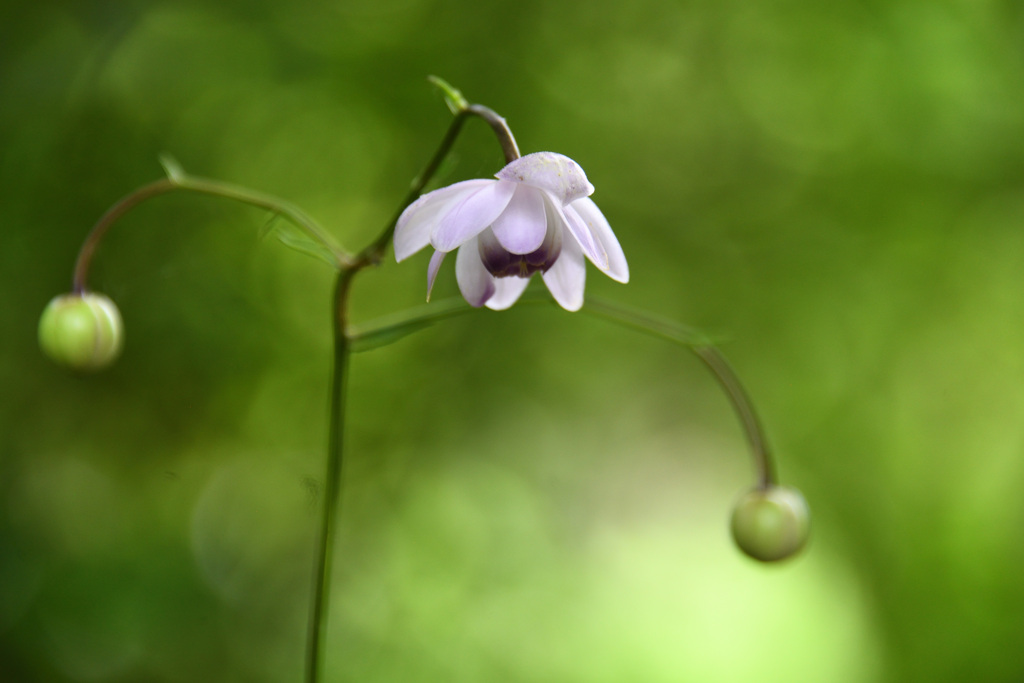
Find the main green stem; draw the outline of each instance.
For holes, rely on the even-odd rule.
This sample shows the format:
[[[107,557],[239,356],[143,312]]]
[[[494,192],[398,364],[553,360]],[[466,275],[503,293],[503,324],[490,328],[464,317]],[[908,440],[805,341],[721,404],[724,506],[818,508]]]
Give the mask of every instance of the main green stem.
[[[341,503],[347,373],[350,351],[349,339],[346,332],[348,298],[351,282],[357,270],[346,269],[339,272],[336,278],[333,301],[333,360],[329,407],[329,434],[324,496],[317,542],[311,609],[308,630],[305,681],[315,683],[318,679],[323,657],[331,580],[333,550]]]

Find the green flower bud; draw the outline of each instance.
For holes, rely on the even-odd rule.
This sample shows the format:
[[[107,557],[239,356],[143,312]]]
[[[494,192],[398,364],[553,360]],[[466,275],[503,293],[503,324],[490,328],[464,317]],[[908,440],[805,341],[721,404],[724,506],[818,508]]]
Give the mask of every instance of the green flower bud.
[[[809,536],[809,509],[801,493],[796,488],[773,486],[766,489],[754,489],[746,493],[737,503],[732,514],[731,527],[734,540],[741,550],[753,559],[765,562],[773,562],[791,557],[803,548]]]
[[[93,371],[102,369],[112,364],[120,354],[123,346],[124,334],[123,322],[115,304],[108,297],[95,293],[60,295],[51,300],[41,316],[38,332],[40,347],[51,359],[59,364],[81,371]]]

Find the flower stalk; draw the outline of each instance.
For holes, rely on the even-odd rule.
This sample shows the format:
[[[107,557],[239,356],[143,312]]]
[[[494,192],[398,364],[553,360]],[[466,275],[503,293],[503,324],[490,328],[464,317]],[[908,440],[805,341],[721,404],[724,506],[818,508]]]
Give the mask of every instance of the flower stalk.
[[[584,310],[588,312],[633,329],[672,342],[690,349],[711,372],[727,396],[745,432],[751,451],[757,476],[757,488],[764,490],[776,485],[775,467],[771,452],[761,424],[748,393],[724,355],[708,337],[695,330],[664,319],[602,300],[592,300]]]
[[[700,331],[657,316],[598,298],[590,298],[581,311],[648,335],[668,341],[688,349],[697,356],[710,371],[726,395],[741,424],[748,441],[756,474],[756,488],[763,491],[775,487],[777,483],[774,460],[767,439],[751,398],[724,355],[709,337]],[[443,320],[476,311],[460,299],[455,298],[413,309],[401,315],[387,317],[353,329],[350,335],[353,351],[368,350],[394,341]],[[528,295],[521,298],[521,304],[548,303],[548,298]]]
[[[113,226],[132,209],[149,199],[175,191],[186,191],[228,199],[266,210],[291,222],[331,256],[331,263],[337,270],[353,264],[353,258],[335,242],[323,228],[303,211],[285,200],[229,183],[187,175],[176,164],[171,165],[164,159],[169,177],[145,185],[118,201],[97,221],[80,248],[73,274],[73,292],[82,293],[88,290],[87,282],[92,261],[98,247]]]

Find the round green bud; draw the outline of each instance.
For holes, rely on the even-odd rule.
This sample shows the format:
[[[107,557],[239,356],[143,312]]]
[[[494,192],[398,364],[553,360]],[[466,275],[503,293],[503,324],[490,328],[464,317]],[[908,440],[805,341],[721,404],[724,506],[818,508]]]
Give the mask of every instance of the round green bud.
[[[792,556],[801,550],[806,543],[809,533],[809,509],[803,496],[796,488],[772,486],[766,489],[753,489],[742,496],[734,508],[731,521],[731,529],[734,540],[740,549],[751,558],[765,562],[779,561]]]
[[[123,346],[124,334],[123,322],[115,304],[108,297],[95,293],[60,295],[51,300],[41,316],[38,332],[40,346],[47,356],[59,364],[81,371],[96,371],[111,365],[119,356]]]

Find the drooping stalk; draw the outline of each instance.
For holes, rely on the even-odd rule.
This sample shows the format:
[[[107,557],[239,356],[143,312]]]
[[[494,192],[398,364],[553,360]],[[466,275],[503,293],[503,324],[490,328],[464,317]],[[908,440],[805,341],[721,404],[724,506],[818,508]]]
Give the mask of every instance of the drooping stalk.
[[[629,328],[682,346],[694,353],[711,372],[726,395],[739,419],[748,441],[757,476],[757,487],[764,491],[777,484],[773,457],[752,400],[724,355],[709,337],[696,330],[652,314],[609,302],[596,297],[589,297],[581,312],[597,316]],[[460,299],[452,299],[369,323],[350,335],[354,351],[378,347],[424,328],[441,320],[477,311]],[[551,302],[547,296],[535,297],[528,294],[519,300],[521,304]]]
[[[685,347],[692,351],[712,373],[729,400],[740,421],[748,440],[757,475],[758,488],[765,490],[776,484],[774,462],[761,424],[748,393],[721,351],[706,337],[689,328],[653,315],[592,297],[582,311],[596,315],[641,332],[667,340]]]
[[[712,372],[727,395],[744,428],[751,450],[758,478],[757,488],[765,491],[777,485],[777,481],[773,458],[762,427],[750,397],[725,357],[716,346],[695,346],[690,348]]]
[[[228,199],[267,210],[290,221],[302,230],[332,256],[333,266],[339,269],[352,263],[352,257],[336,244],[319,224],[300,209],[287,201],[229,183],[186,175],[180,170],[168,177],[143,186],[115,203],[96,223],[80,248],[73,274],[73,292],[82,293],[88,289],[88,275],[96,249],[114,224],[132,209],[147,200],[174,191],[186,191]]]
[[[391,240],[398,220],[405,208],[419,197],[446,157],[457,138],[466,119],[470,116],[476,116],[487,122],[497,136],[506,158],[510,162],[519,157],[518,146],[504,118],[485,106],[474,104],[456,109],[454,118],[434,155],[423,170],[413,181],[409,191],[401,205],[378,238],[359,254],[354,265],[359,267],[378,264]]]

